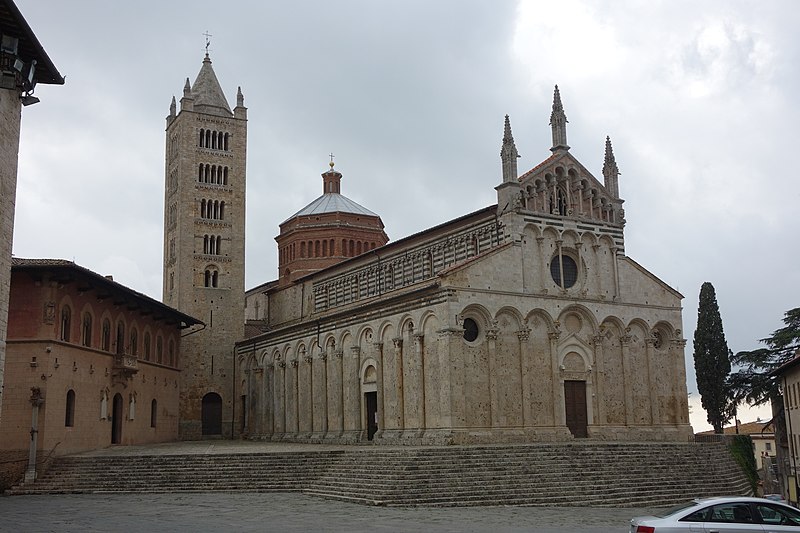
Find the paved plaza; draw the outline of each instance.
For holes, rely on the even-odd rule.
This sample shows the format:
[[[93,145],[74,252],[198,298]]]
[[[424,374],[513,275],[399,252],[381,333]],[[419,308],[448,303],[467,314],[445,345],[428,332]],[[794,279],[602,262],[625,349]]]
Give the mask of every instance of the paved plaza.
[[[323,532],[490,532],[495,533],[525,531],[561,533],[580,531],[591,533],[626,532],[631,516],[651,513],[649,509],[503,507],[434,508],[395,508],[373,507],[327,500],[299,494],[278,493],[176,493],[171,494],[103,494],[26,496],[0,497],[0,531],[17,533],[50,532],[110,533],[115,532]]]

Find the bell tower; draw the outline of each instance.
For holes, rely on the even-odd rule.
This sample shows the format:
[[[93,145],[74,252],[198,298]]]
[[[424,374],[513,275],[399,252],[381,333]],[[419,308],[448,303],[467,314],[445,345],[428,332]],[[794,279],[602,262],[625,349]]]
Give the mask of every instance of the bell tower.
[[[233,416],[235,400],[233,394],[234,343],[244,337],[244,271],[247,114],[241,89],[238,90],[235,109],[231,110],[206,53],[199,73],[193,84],[186,79],[179,111],[173,96],[166,122],[163,290],[163,302],[203,321],[205,328],[185,336],[181,343],[181,377],[179,429],[182,440],[218,436],[230,438],[234,432]]]

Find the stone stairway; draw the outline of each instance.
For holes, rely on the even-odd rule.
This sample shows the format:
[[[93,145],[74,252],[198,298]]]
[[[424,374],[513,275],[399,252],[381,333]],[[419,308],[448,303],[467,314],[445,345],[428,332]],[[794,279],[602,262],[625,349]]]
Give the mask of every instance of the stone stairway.
[[[173,455],[64,456],[57,459],[47,473],[35,483],[15,487],[10,494],[127,492],[132,493],[233,491],[266,492],[298,492],[340,500],[373,505],[430,506],[503,505],[666,506],[699,496],[749,494],[750,488],[742,472],[723,444],[665,443],[604,443],[587,441],[575,443],[487,446],[403,447],[354,446],[348,449],[267,453],[240,453]]]

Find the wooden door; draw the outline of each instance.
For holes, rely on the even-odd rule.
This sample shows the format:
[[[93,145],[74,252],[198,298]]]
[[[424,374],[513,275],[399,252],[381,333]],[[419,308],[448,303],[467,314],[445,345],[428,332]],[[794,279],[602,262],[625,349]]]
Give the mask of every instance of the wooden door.
[[[112,427],[111,444],[121,444],[121,436],[123,412],[123,399],[120,393],[116,393],[113,399],[112,408]]]
[[[377,417],[377,392],[366,392],[365,395],[366,412],[367,420],[367,434],[368,440],[372,440],[378,428]]]
[[[570,431],[575,438],[584,438],[588,437],[588,421],[586,399],[586,381],[564,381],[564,388],[566,423]]]

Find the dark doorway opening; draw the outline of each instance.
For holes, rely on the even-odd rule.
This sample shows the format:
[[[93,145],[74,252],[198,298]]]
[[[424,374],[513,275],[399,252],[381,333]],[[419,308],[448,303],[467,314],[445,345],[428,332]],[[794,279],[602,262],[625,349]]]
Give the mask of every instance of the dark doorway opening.
[[[121,442],[122,421],[123,413],[123,397],[118,393],[113,397],[112,412],[112,425],[111,444],[120,444]]]
[[[586,399],[586,381],[564,381],[566,423],[574,438],[588,438],[588,421]]]
[[[367,422],[367,438],[371,441],[377,431],[378,427],[377,398],[377,392],[366,392],[365,395],[366,412]]]
[[[205,395],[202,400],[201,412],[202,426],[202,435],[222,435],[222,400],[219,394],[211,392]]]

